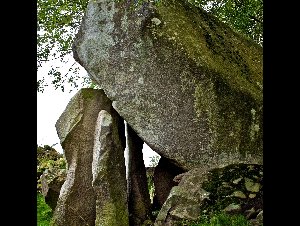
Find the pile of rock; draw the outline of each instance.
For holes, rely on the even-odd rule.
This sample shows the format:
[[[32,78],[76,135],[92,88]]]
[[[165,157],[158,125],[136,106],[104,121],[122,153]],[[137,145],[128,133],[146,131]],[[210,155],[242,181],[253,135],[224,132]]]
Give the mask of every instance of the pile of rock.
[[[66,178],[66,161],[62,154],[58,153],[55,149],[47,145],[43,147],[37,147],[37,191],[43,194],[45,198],[45,202],[49,205],[52,210],[54,210],[56,206],[60,192],[62,186]]]
[[[261,212],[263,208],[263,166],[255,164],[233,164],[222,168],[216,168],[208,171],[204,171],[200,168],[196,168],[185,173],[175,177],[174,180],[179,181],[178,186],[173,187],[156,220],[155,225],[174,225],[183,220],[196,220],[201,216],[211,216],[218,212],[224,212],[228,214],[242,214],[248,219],[261,218]]]

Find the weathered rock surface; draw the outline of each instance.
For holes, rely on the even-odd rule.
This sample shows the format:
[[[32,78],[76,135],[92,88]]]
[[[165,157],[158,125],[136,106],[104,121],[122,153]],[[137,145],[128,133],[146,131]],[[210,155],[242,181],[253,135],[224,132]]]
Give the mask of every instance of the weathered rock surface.
[[[98,115],[101,109],[111,113],[114,110],[111,105],[111,101],[106,96],[103,90],[85,89],[80,89],[70,101],[65,110],[59,118],[56,124],[57,132],[63,148],[67,163],[67,178],[61,189],[60,194],[53,217],[53,224],[57,226],[70,226],[95,225],[96,213],[96,206],[95,195],[92,186],[92,167],[95,127]]]
[[[157,166],[155,167],[154,176],[155,196],[156,201],[157,200],[158,204],[158,208],[160,209],[166,200],[173,186],[175,186],[179,184],[173,180],[175,176],[184,172],[185,171],[175,165],[167,159],[163,157],[161,157],[159,161]]]
[[[66,170],[64,169],[59,169],[53,168],[55,169],[45,170],[41,177],[40,182],[41,180],[41,187],[42,193],[45,198],[45,201],[49,206],[54,211],[57,203],[61,188],[66,179]]]
[[[217,168],[209,171],[205,171],[201,168],[196,168],[183,174],[180,183],[172,188],[169,196],[159,213],[155,222],[156,226],[164,225],[162,226],[175,225],[182,220],[194,221],[200,216],[206,215],[209,216],[214,213],[221,211],[223,211],[229,214],[242,214],[249,219],[250,218],[255,218],[258,213],[263,209],[263,200],[262,185],[263,187],[262,165],[248,164],[234,164],[221,168]],[[256,193],[255,198],[250,198],[248,195],[253,194],[246,189],[245,182],[250,179],[256,183],[260,184],[260,188]],[[237,191],[241,192],[247,197],[238,197],[233,194]],[[234,183],[238,178],[242,178],[239,183]]]
[[[262,164],[262,138],[263,134],[262,111],[262,86],[263,82],[262,71],[262,47],[234,32],[227,26],[209,14],[193,6],[184,0],[165,0],[158,4],[145,2],[138,6],[130,6],[130,1],[95,0],[89,3],[79,31],[74,42],[74,57],[88,72],[113,102],[113,106],[118,112],[148,145],[162,156],[174,160],[178,166],[188,169],[210,166],[217,167],[240,162]]]
[[[127,130],[127,137],[128,159],[128,205],[130,224],[132,226],[141,226],[145,221],[150,219],[151,211],[151,206],[147,180],[146,171],[143,158],[143,153],[142,151],[144,142],[140,139],[134,130],[127,124],[126,128]]]
[[[106,110],[101,110],[98,117],[95,130],[95,140],[94,144],[92,168],[93,180],[92,184],[96,195],[96,217],[95,226],[129,226],[127,195],[126,175],[124,153],[124,147],[119,136],[125,136],[125,134],[119,135],[118,126],[120,123],[124,124],[117,114],[109,114]]]
[[[225,213],[230,214],[237,214],[241,212],[241,206],[238,204],[231,203],[231,204],[227,206],[224,210]]]
[[[192,220],[196,220],[200,214],[200,206],[205,198],[209,197],[209,192],[205,191],[201,186],[203,181],[205,181],[207,177],[201,169],[195,169],[186,173],[182,178],[178,186],[174,186],[171,190],[169,196],[163,205],[156,219],[155,224],[157,226],[172,226],[176,220],[181,220],[185,219]]]

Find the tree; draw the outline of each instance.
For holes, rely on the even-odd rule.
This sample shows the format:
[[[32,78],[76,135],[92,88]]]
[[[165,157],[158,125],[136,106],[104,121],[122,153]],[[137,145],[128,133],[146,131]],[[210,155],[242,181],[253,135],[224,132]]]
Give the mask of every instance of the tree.
[[[228,24],[235,30],[243,34],[252,39],[256,42],[262,46],[263,42],[263,0],[188,0],[193,4],[209,12],[217,17],[222,21]]]
[[[83,16],[89,0],[37,0],[37,19],[38,23],[37,42],[38,47],[37,58],[37,65],[39,69],[45,62],[48,62],[54,59],[58,59],[63,63],[67,61],[66,57],[70,55],[72,51],[72,46],[73,40],[79,28]],[[258,44],[262,45],[263,41],[263,4],[262,0],[187,0],[193,5],[200,7],[216,16],[222,21],[228,24],[234,29],[257,42]],[[79,66],[76,62],[69,68],[67,75],[62,75],[58,68],[54,64],[48,74],[48,76],[52,76],[52,84],[56,89],[60,88],[64,91],[64,84],[68,83],[77,88],[79,75],[78,76]],[[37,90],[43,92],[45,84],[44,77],[37,81]],[[85,83],[91,83],[90,79],[85,76]],[[136,4],[148,0],[134,0]],[[162,2],[165,0],[157,0],[154,2]]]
[[[65,63],[67,61],[66,57],[71,54],[73,39],[78,30],[82,17],[87,6],[88,0],[37,0],[37,25],[38,29],[37,34],[37,65],[38,69],[43,66],[44,63],[55,59]],[[77,82],[78,78],[79,65],[75,65],[75,63],[68,69],[68,76],[62,75],[58,68],[53,65],[47,76],[52,76],[52,85],[54,85],[56,89],[60,88],[64,91],[64,85],[66,82],[76,87],[78,86]],[[45,86],[44,77],[37,81],[37,89],[42,92]]]

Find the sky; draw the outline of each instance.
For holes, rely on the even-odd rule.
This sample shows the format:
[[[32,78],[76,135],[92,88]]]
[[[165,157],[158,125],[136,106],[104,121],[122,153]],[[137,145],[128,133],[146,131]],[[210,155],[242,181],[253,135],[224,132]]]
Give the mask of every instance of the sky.
[[[70,100],[77,92],[81,87],[74,90],[68,85],[65,86],[65,92],[63,92],[59,89],[55,90],[54,86],[48,85],[50,86],[46,87],[43,93],[37,91],[37,144],[40,146],[48,145],[53,147],[56,150],[61,153],[64,153],[62,148],[56,131],[55,124],[58,119],[65,109]],[[61,66],[61,63],[53,61],[44,64],[43,67],[39,68],[37,72],[37,78],[40,79],[44,75],[46,75],[50,68],[53,62],[56,66]],[[149,166],[151,157],[157,155],[154,151],[152,151],[144,142],[143,154],[145,166]],[[63,74],[64,70],[68,71],[70,64],[71,66],[74,62],[73,58],[70,55],[69,62],[65,65],[63,65],[62,74]],[[80,72],[81,75],[86,75],[86,71],[80,66],[81,69]],[[47,81],[50,83],[48,79]]]

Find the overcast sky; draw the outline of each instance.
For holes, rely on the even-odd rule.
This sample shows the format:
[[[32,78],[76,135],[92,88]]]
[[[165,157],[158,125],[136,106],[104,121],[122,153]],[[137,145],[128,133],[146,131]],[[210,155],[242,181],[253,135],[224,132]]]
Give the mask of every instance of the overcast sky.
[[[69,92],[71,88],[67,86],[65,92],[63,92],[60,90],[56,90],[51,86],[45,88],[45,91],[42,93],[37,91],[37,144],[40,146],[48,145],[50,146],[54,145],[53,148],[55,148],[58,152],[63,153],[63,149],[62,148],[56,131],[55,124],[57,120],[63,112],[67,105],[70,100],[81,87],[76,90],[73,90],[71,93]],[[157,154],[150,149],[145,143],[143,150],[144,156],[144,161],[146,166],[149,166],[150,161],[150,157]],[[43,74],[47,74],[51,64],[49,63],[38,69],[37,78],[40,79]],[[65,68],[68,70],[68,65],[73,65],[71,64],[75,61],[71,58],[70,61]],[[83,68],[80,72],[86,74],[86,72]],[[60,65],[58,61],[55,65]]]

